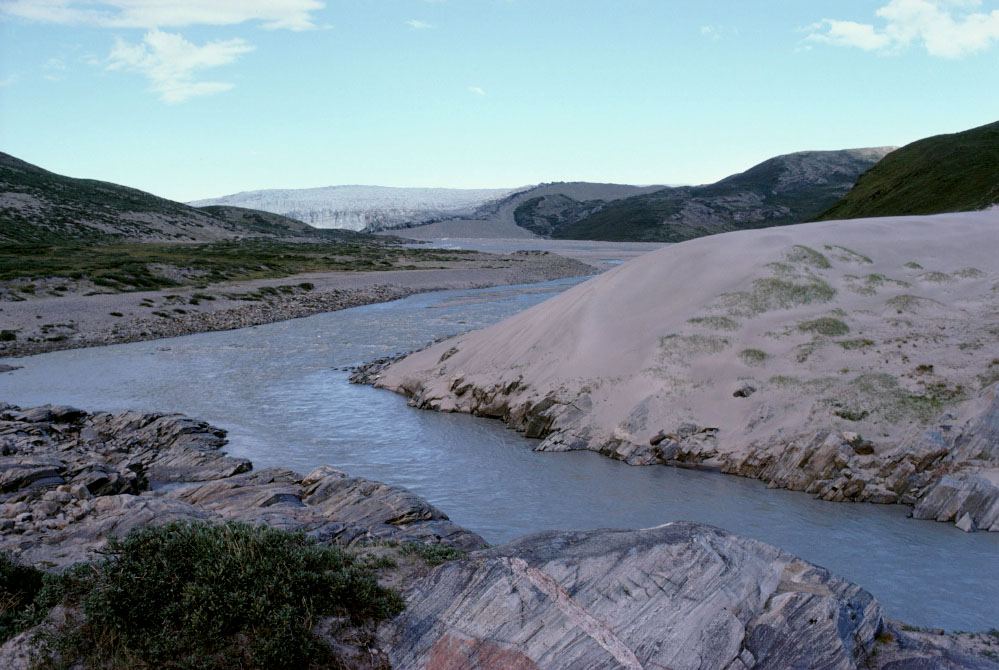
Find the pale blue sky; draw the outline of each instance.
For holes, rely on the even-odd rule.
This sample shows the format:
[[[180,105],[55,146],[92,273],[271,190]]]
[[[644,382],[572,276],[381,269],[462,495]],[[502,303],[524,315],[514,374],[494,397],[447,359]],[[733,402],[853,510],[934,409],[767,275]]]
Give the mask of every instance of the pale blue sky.
[[[0,0],[0,150],[59,173],[117,182],[181,201],[247,190],[350,184],[405,186],[508,187],[557,179],[632,183],[706,183],[746,168],[771,156],[799,150],[904,144],[929,135],[966,129],[999,119],[999,0],[436,0]]]

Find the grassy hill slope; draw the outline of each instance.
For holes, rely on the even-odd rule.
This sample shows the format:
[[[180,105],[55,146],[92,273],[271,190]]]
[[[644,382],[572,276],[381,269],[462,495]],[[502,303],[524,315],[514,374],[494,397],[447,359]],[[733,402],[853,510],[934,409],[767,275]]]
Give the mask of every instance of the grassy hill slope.
[[[822,220],[939,213],[980,210],[999,202],[999,122],[957,133],[930,137],[905,146],[889,155],[861,176],[853,189],[818,218]]]

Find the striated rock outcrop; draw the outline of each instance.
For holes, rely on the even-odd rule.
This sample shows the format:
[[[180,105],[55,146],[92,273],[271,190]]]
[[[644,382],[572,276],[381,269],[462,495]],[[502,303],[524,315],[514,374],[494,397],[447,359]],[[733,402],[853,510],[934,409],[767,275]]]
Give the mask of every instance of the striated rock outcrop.
[[[390,653],[395,668],[453,668],[590,668],[742,669],[749,668],[853,668],[875,648],[875,638],[885,625],[881,608],[870,594],[830,573],[765,544],[702,525],[682,522],[639,531],[550,532],[529,536],[439,568],[410,590],[407,610],[394,622],[396,643]]]
[[[866,669],[871,670],[996,670],[999,635],[919,631],[885,618],[878,602],[861,588],[774,547],[702,524],[678,522],[646,530],[603,530],[539,533],[469,555],[467,559],[444,564],[406,591],[407,610],[381,631],[394,668],[401,670],[565,670],[571,669],[696,670]]]
[[[288,530],[302,530],[323,542],[350,545],[378,539],[440,543],[468,550],[486,545],[480,537],[449,521],[445,514],[406,489],[350,476],[325,465],[304,476],[280,467],[254,472],[248,460],[229,457],[219,450],[226,442],[224,431],[183,415],[127,412],[90,414],[76,408],[52,406],[24,409],[2,403],[0,415],[0,550],[10,551],[24,561],[45,567],[61,567],[96,557],[109,535],[123,535],[133,528],[183,519],[264,523]]]
[[[963,529],[999,529],[999,335],[994,323],[999,309],[999,266],[993,253],[998,213],[980,213],[812,224],[725,234],[685,242],[642,256],[490,328],[461,335],[369,373],[374,384],[408,395],[413,406],[500,418],[529,437],[543,438],[539,451],[592,450],[634,465],[662,464],[703,468],[762,479],[772,486],[806,491],[827,500],[916,505],[914,517],[959,522]]]

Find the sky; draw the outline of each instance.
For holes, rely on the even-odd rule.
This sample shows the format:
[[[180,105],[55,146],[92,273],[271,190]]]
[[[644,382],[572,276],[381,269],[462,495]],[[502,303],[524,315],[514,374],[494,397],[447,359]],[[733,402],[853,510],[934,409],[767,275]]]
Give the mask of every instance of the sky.
[[[577,180],[642,184],[707,184],[781,153],[904,144],[927,136],[963,130],[999,120],[999,0],[0,0],[0,150],[57,173],[121,183],[181,202],[264,188],[301,188],[345,184],[470,188],[513,187],[543,182]]]

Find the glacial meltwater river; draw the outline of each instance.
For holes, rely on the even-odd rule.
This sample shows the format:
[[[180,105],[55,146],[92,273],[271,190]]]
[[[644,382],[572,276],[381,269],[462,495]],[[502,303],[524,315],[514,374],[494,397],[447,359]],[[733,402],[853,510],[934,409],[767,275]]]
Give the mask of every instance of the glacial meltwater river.
[[[327,463],[353,474],[408,487],[440,507],[455,521],[496,544],[537,530],[612,527],[643,528],[675,520],[695,520],[768,542],[832,570],[872,591],[884,604],[889,615],[915,625],[977,631],[999,627],[999,533],[965,534],[950,524],[906,519],[906,507],[822,502],[802,493],[768,489],[756,480],[664,467],[631,467],[591,453],[534,453],[532,442],[494,420],[415,410],[394,393],[348,383],[344,366],[419,347],[437,337],[484,326],[534,304],[579,280],[568,280],[528,286],[441,292],[237,331],[209,333],[164,340],[58,352],[9,361],[24,368],[0,375],[0,399],[24,406],[70,404],[91,410],[183,411],[229,430],[229,453],[251,459],[257,467],[281,465],[303,472]]]

